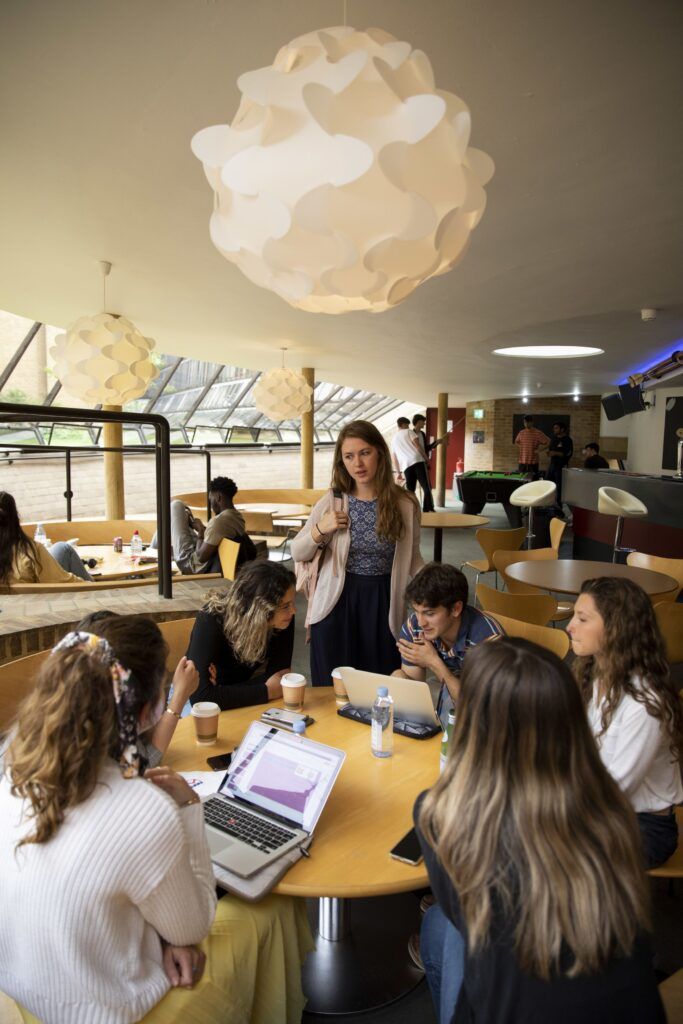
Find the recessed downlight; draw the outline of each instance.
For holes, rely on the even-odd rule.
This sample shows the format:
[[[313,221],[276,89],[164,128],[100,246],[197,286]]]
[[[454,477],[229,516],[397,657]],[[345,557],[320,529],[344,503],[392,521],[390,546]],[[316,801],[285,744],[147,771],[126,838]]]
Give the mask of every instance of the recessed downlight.
[[[493,354],[511,357],[553,359],[589,357],[603,354],[604,350],[594,347],[571,345],[526,345],[502,348],[493,350]]]

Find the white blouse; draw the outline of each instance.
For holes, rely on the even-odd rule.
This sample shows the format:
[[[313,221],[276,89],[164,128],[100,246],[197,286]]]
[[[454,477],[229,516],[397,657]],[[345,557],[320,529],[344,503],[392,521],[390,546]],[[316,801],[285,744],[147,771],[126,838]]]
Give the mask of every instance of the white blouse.
[[[683,785],[680,767],[670,751],[670,738],[661,721],[649,714],[644,704],[627,694],[623,695],[605,732],[600,736],[603,701],[597,703],[597,681],[587,710],[589,723],[595,737],[603,763],[630,801],[636,812],[659,811],[683,801]],[[642,683],[638,679],[634,681],[636,688],[642,689]]]

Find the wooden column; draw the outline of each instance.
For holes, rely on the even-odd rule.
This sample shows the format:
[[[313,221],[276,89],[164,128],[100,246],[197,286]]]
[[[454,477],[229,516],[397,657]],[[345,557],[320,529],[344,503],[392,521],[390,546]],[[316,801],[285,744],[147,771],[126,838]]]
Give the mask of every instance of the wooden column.
[[[446,441],[436,448],[436,506],[441,507],[445,506],[446,484]],[[448,407],[448,393],[439,393],[437,405],[437,423],[436,432],[438,438],[445,435],[447,431]]]
[[[123,457],[122,452],[108,452],[104,451],[104,460],[105,515],[107,519],[125,519],[125,503]],[[103,439],[104,447],[122,447],[123,432],[121,423],[105,422],[103,426]],[[122,412],[121,406],[109,405],[103,405],[104,411]]]
[[[312,403],[310,412],[302,414],[301,423],[301,488],[314,488],[314,409]],[[311,368],[303,368],[301,372],[308,384],[313,388],[315,387],[315,370]]]

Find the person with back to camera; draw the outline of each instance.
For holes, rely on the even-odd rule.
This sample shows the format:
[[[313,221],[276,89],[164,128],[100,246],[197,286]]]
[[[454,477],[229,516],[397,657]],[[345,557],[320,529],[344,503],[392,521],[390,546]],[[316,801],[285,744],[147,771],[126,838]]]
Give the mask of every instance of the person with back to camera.
[[[599,454],[600,450],[599,444],[594,442],[588,444],[583,448],[582,452],[585,457],[584,466],[585,469],[609,469],[609,463],[604,457]]]
[[[416,434],[411,429],[410,419],[400,416],[397,420],[397,431],[391,441],[391,459],[397,484],[404,484],[406,479],[406,469],[417,461],[423,462],[423,457]]]
[[[468,603],[469,586],[465,574],[451,565],[433,562],[424,566],[406,587],[406,600],[414,609],[404,624],[397,644],[403,665],[392,674],[425,681],[429,670],[442,683],[436,711],[445,727],[458,695],[459,677],[466,654],[478,644],[499,637],[504,631],[494,619]]]
[[[576,658],[574,668],[592,729],[604,764],[634,808],[640,829],[647,868],[657,867],[669,858],[676,849],[679,834],[673,806],[683,802],[681,767],[683,751],[683,714],[679,696],[671,680],[668,662],[650,598],[640,587],[628,579],[602,578],[586,581],[575,604],[574,615],[567,628]]]
[[[19,708],[0,786],[0,989],[18,1001],[25,1024],[185,1024],[190,1021],[214,1024],[298,1022],[305,1003],[299,974],[305,953],[312,947],[303,902],[272,896],[254,906],[227,895],[218,902],[200,800],[181,776],[163,767],[147,770],[138,748],[138,731],[151,727],[162,711],[167,647],[156,624],[145,617],[116,616],[99,624],[106,638],[87,633],[68,633],[42,665],[34,689]],[[129,668],[144,650],[146,669],[139,675]]]
[[[28,537],[21,527],[15,500],[9,492],[0,491],[0,585],[10,585],[17,583],[66,583],[92,580],[76,550],[66,542],[55,543],[49,549]]]
[[[331,685],[331,671],[337,666],[344,665],[388,675],[401,663],[396,646],[404,615],[404,595],[407,582],[424,563],[420,551],[420,512],[416,499],[393,482],[390,456],[385,440],[373,424],[360,420],[349,423],[341,430],[335,446],[331,491],[316,504],[303,528],[291,545],[297,568],[317,572],[313,587],[309,587],[309,599],[306,626],[310,625],[312,685]]]
[[[556,507],[561,513],[562,509],[562,470],[568,466],[573,454],[573,442],[564,423],[557,421],[552,424],[553,438],[549,441],[548,454],[550,458],[549,466],[545,477],[556,484]]]
[[[554,654],[524,640],[503,637],[496,643],[481,644],[467,656],[461,677],[458,709],[446,768],[433,788],[416,801],[414,817],[437,904],[424,914],[421,937],[423,961],[440,1024],[627,1024],[666,1024],[651,962],[649,898],[635,818],[626,799],[600,760],[571,671]]]
[[[535,480],[538,476],[539,466],[538,453],[549,445],[550,439],[541,431],[534,427],[534,419],[532,415],[524,415],[524,428],[516,436],[514,443],[518,448],[518,472],[531,474]]]
[[[223,710],[262,703],[282,697],[281,678],[291,670],[295,623],[295,575],[281,564],[264,560],[255,560],[242,567],[229,589],[212,593],[195,619],[186,657],[195,664],[199,673],[199,685],[190,698],[193,704],[198,701],[215,701]]]

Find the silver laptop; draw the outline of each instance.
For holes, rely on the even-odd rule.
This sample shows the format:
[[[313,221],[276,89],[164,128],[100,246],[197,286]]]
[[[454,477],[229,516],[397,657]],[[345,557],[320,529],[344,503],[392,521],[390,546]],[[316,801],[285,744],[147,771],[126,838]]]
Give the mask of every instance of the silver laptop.
[[[422,725],[436,726],[440,725],[433,703],[429,687],[426,682],[393,676],[388,676],[345,667],[342,673],[343,681],[351,704],[362,710],[370,710],[377,696],[378,686],[386,686],[394,702],[394,719]]]
[[[344,751],[278,729],[261,722],[253,722],[233,757],[229,770],[217,794],[208,799],[204,805],[207,837],[213,861],[243,877],[248,877],[292,848],[305,842],[314,830],[345,758]]]

